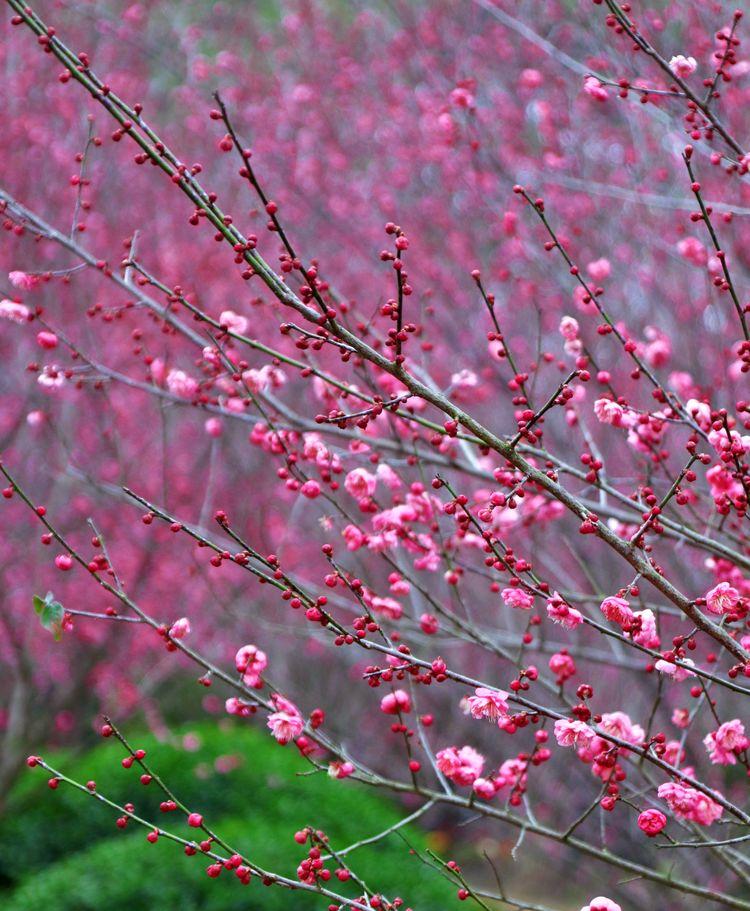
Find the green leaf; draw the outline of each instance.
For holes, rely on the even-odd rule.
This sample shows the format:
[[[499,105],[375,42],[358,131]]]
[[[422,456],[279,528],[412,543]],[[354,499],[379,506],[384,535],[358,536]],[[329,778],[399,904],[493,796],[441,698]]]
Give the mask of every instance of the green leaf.
[[[49,591],[44,599],[37,596],[33,596],[33,606],[42,626],[47,630],[53,633],[55,639],[58,641],[62,638],[62,623],[65,611],[60,602],[54,600],[53,594]]]

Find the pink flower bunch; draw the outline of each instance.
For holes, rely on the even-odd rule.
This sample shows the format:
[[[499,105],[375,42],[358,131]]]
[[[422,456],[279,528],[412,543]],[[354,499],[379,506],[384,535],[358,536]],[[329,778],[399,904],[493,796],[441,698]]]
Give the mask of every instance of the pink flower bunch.
[[[461,786],[471,786],[476,779],[480,777],[485,761],[484,757],[470,746],[457,747],[451,746],[437,752],[436,757],[436,764],[439,770],[448,778]]]
[[[657,793],[660,798],[664,800],[675,815],[679,818],[694,822],[700,825],[708,826],[721,818],[724,808],[702,792],[678,782],[668,782],[659,786]]]
[[[260,687],[262,684],[261,675],[269,663],[266,653],[253,644],[248,644],[239,649],[235,656],[235,665],[237,670],[242,676],[243,682],[250,687]]]
[[[724,765],[734,765],[737,761],[737,755],[750,746],[750,740],[746,737],[744,724],[738,719],[734,719],[721,724],[717,730],[708,734],[703,741],[712,763]]]
[[[519,587],[507,587],[501,591],[501,596],[505,604],[513,608],[523,610],[530,610],[534,603],[534,596],[529,592]]]

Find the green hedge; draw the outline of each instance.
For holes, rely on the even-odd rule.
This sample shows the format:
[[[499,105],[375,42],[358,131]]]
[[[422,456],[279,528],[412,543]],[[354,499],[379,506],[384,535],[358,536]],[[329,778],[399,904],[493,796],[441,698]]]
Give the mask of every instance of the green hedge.
[[[44,770],[31,770],[10,795],[7,812],[0,821],[0,907],[7,911],[125,911],[135,908],[189,911],[277,911],[327,908],[327,900],[276,887],[265,888],[256,880],[247,888],[226,872],[215,881],[205,874],[206,859],[185,857],[180,847],[163,839],[153,846],[145,841],[146,830],[130,824],[124,834],[114,827],[114,814],[101,804],[62,784],[54,793],[47,788]],[[300,775],[311,767],[302,761],[293,748],[283,748],[248,727],[231,723],[194,725],[177,730],[169,743],[160,743],[151,735],[133,739],[133,745],[146,748],[149,762],[190,809],[200,812],[216,831],[262,866],[292,877],[305,852],[292,838],[294,831],[308,824],[324,829],[339,848],[385,829],[398,819],[398,808],[388,799],[351,781],[333,781],[323,774]],[[414,909],[445,908],[455,904],[455,890],[413,856],[397,833],[380,843],[357,850],[350,859],[355,870],[373,889],[400,896]],[[163,815],[157,809],[162,796],[154,784],[141,786],[135,766],[130,771],[121,768],[122,747],[110,738],[82,757],[46,756],[47,761],[77,780],[95,779],[102,793],[119,803],[133,801],[137,812],[188,838],[195,835],[176,813]],[[425,835],[413,827],[403,830],[410,844],[424,849]],[[184,736],[197,736],[202,744],[197,752],[184,749]],[[229,772],[216,769],[218,765],[237,765]],[[355,890],[347,885],[340,890],[352,895]]]

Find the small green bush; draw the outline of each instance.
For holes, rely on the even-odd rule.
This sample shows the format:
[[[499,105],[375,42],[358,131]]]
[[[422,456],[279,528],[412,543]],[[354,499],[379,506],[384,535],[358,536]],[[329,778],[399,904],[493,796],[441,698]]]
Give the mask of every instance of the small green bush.
[[[63,784],[53,793],[46,786],[46,774],[38,769],[31,771],[10,796],[7,813],[0,823],[0,873],[5,888],[0,893],[0,906],[6,911],[129,911],[133,908],[206,911],[326,909],[327,900],[277,887],[265,888],[256,880],[247,888],[227,872],[214,881],[205,874],[206,859],[184,856],[181,847],[162,838],[155,846],[145,842],[146,830],[131,823],[123,834],[114,827],[114,811]],[[303,774],[311,768],[290,748],[283,748],[249,728],[229,723],[222,725],[195,725],[179,729],[169,743],[160,743],[151,735],[133,739],[133,745],[147,749],[147,760],[191,810],[199,811],[220,835],[260,865],[294,879],[296,867],[307,851],[292,840],[294,830],[309,824],[324,830],[338,848],[388,828],[400,817],[391,800],[350,781],[333,781],[323,774]],[[419,909],[443,908],[453,903],[454,889],[414,857],[397,833],[374,845],[359,849],[350,857],[354,870],[374,889],[403,897],[407,905]],[[111,738],[80,758],[44,757],[77,781],[95,780],[102,793],[118,803],[133,802],[138,813],[187,838],[196,837],[179,813],[161,814],[157,808],[162,796],[154,784],[141,786],[137,769],[122,769],[123,748]],[[424,849],[425,835],[411,826],[403,832],[414,847]],[[336,882],[343,894],[354,894],[354,887]],[[186,742],[200,740],[200,750],[185,749]]]

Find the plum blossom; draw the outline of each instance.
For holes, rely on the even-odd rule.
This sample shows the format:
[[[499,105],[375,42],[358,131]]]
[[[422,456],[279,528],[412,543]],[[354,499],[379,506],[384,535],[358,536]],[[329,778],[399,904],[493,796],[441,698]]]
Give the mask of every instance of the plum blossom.
[[[367,534],[356,526],[349,524],[343,529],[342,534],[346,543],[347,549],[354,552],[364,546],[367,542]]]
[[[223,429],[222,423],[220,419],[216,417],[212,417],[207,419],[204,423],[204,430],[209,437],[217,438],[221,436]]]
[[[694,666],[692,659],[686,658],[680,658],[681,665],[665,659],[660,659],[655,662],[654,666],[657,671],[669,677],[675,682],[680,682],[695,674],[689,668]],[[688,667],[683,666],[688,665]]]
[[[568,719],[557,719],[554,725],[554,734],[559,746],[566,747],[574,746],[578,748],[585,748],[589,746],[596,735],[594,730],[584,722],[576,719],[572,720]]]
[[[11,285],[22,290],[31,290],[37,286],[41,280],[40,276],[20,271],[11,271],[8,275],[8,279]]]
[[[328,766],[328,773],[329,777],[340,780],[350,776],[355,772],[355,767],[350,761],[331,761]]]
[[[530,68],[522,70],[519,79],[519,85],[530,89],[537,88],[543,84],[544,80],[543,74],[539,70]]]
[[[54,333],[44,330],[37,333],[36,339],[38,346],[46,350],[50,350],[56,348],[58,344],[58,337]]]
[[[401,604],[393,598],[378,596],[371,596],[366,599],[369,606],[376,612],[381,613],[393,620],[399,620],[403,614],[403,608]]]
[[[607,100],[609,96],[606,88],[596,77],[589,75],[584,80],[584,90],[587,95],[600,102],[603,102]]]
[[[611,275],[611,265],[609,259],[603,258],[589,262],[586,267],[591,278],[595,281],[602,281]]]
[[[472,785],[472,789],[476,795],[484,800],[488,800],[492,798],[497,791],[496,782],[492,779],[487,779],[479,777],[475,779]]]
[[[694,265],[700,267],[706,266],[708,259],[708,254],[705,247],[701,241],[694,237],[690,236],[681,239],[677,245],[678,254]]]
[[[248,326],[248,321],[246,317],[238,314],[231,310],[226,310],[220,313],[219,321],[220,325],[227,328],[230,331],[242,335],[246,333]]]
[[[402,482],[397,473],[385,462],[381,462],[376,469],[376,478],[387,487],[391,491],[397,490],[403,486]]]
[[[646,454],[650,454],[654,448],[660,445],[666,425],[663,413],[657,411],[649,415],[634,416],[630,424],[630,428],[627,439],[628,443],[637,451]]]
[[[711,423],[711,408],[709,404],[698,400],[694,398],[690,398],[685,404],[685,409],[696,421],[703,430],[709,430]]]
[[[438,768],[445,776],[461,786],[470,786],[481,774],[486,759],[469,745],[458,748],[452,746],[439,751],[436,755],[436,763]]]
[[[246,386],[254,393],[261,393],[271,388],[276,389],[280,388],[288,381],[285,373],[277,367],[270,365],[265,365],[260,368],[251,368],[242,372],[242,379]]]
[[[688,709],[679,707],[677,707],[672,711],[671,722],[677,727],[681,729],[685,729],[688,727],[690,719],[690,714]]]
[[[191,630],[191,626],[189,621],[187,618],[183,617],[174,622],[169,630],[168,635],[173,639],[181,639],[190,634]]]
[[[665,801],[676,817],[707,826],[718,820],[722,816],[723,807],[698,790],[677,782],[668,782],[659,786],[657,793],[659,797]]]
[[[405,691],[401,689],[397,689],[381,698],[380,708],[381,712],[391,715],[397,715],[400,713],[409,713],[411,710],[411,700],[409,694]]]
[[[632,631],[632,635],[633,641],[647,648],[658,649],[660,645],[660,639],[657,632],[656,622],[656,618],[652,610],[646,609],[634,612],[633,619],[635,625]],[[635,627],[640,622],[640,628],[636,631]]]
[[[579,611],[566,603],[557,592],[553,592],[553,597],[546,600],[546,608],[548,617],[555,623],[561,625],[564,629],[573,630],[583,622],[583,616]]]
[[[599,726],[604,732],[634,745],[640,744],[645,739],[645,733],[643,729],[640,725],[633,723],[629,716],[625,713],[620,711],[609,713],[602,714],[602,719]]]
[[[198,390],[198,382],[184,371],[172,368],[168,373],[166,377],[166,386],[173,395],[183,398],[192,398]]]
[[[623,420],[625,415],[625,411],[622,406],[610,399],[600,398],[595,401],[594,406],[594,414],[599,422],[609,424],[618,427],[623,426]]]
[[[567,315],[562,317],[559,326],[559,332],[566,341],[572,341],[578,338],[580,329],[578,321],[573,317]]]
[[[359,500],[372,497],[375,491],[377,484],[377,477],[363,468],[355,468],[347,474],[344,484],[346,491],[353,497]]]
[[[576,666],[573,657],[565,651],[561,651],[553,654],[550,658],[548,664],[550,670],[556,675],[558,684],[560,685],[576,674]]]
[[[725,765],[735,765],[737,760],[737,754],[750,746],[750,741],[745,734],[744,724],[738,719],[734,719],[720,725],[716,731],[710,733],[705,737],[703,742],[708,752],[711,763]]]
[[[691,75],[697,69],[697,61],[691,56],[687,57],[681,54],[672,57],[669,62],[669,67],[675,75],[681,78],[685,78]]]
[[[486,718],[493,722],[509,715],[508,694],[503,691],[480,687],[475,690],[475,693],[467,698],[468,709],[472,717],[476,719]]]
[[[740,595],[736,588],[732,587],[728,582],[722,581],[715,586],[705,595],[706,603],[706,609],[711,613],[718,615],[730,613],[737,605],[740,599]]]
[[[0,300],[0,317],[21,324],[25,323],[28,319],[30,315],[29,308],[22,304],[6,299]]]
[[[476,388],[479,384],[479,379],[475,373],[468,369],[463,369],[458,372],[452,374],[450,380],[451,386],[454,390],[464,392]]]
[[[671,341],[668,335],[653,326],[646,326],[644,332],[647,339],[647,343],[643,348],[643,356],[647,363],[655,368],[664,367],[669,361],[672,355],[672,348]]]
[[[38,384],[51,391],[58,389],[64,385],[66,381],[65,375],[59,367],[55,365],[50,365],[44,367],[37,379]]]
[[[708,439],[711,444],[720,455],[724,454],[741,455],[750,450],[750,435],[741,436],[736,430],[731,430],[727,433],[724,429],[720,430],[711,429],[708,434]]]
[[[528,763],[517,758],[512,758],[504,761],[493,778],[497,790],[510,786],[514,787],[521,786],[525,786],[527,778],[528,768]]]
[[[239,649],[235,656],[235,665],[237,670],[243,677],[243,681],[247,686],[254,687],[260,686],[262,673],[268,665],[268,660],[267,655],[254,644],[248,644]]]
[[[621,906],[614,901],[606,897],[598,896],[590,900],[589,904],[581,908],[580,911],[622,911]]]
[[[43,411],[35,410],[27,413],[26,420],[28,425],[35,428],[41,426],[47,418]]]
[[[300,486],[299,491],[303,496],[309,499],[316,499],[321,493],[321,486],[315,479],[309,479]]]
[[[530,593],[518,587],[509,587],[502,590],[501,596],[505,604],[515,609],[530,610],[534,603],[534,596]]]
[[[228,697],[225,702],[225,710],[227,714],[234,715],[241,717],[247,717],[252,714],[253,706],[236,697]]]
[[[437,633],[439,628],[439,620],[435,615],[427,613],[420,614],[419,622],[421,630],[428,635],[433,635]]]
[[[663,760],[673,766],[680,766],[685,759],[685,751],[679,741],[673,740],[665,742]]]
[[[600,609],[606,618],[624,628],[628,626],[632,623],[634,615],[627,600],[619,596],[609,596],[600,604]]]
[[[275,738],[280,744],[284,745],[295,739],[301,734],[304,727],[304,723],[301,716],[298,712],[294,713],[287,710],[280,710],[269,715],[267,721],[267,725]]]
[[[654,837],[664,829],[667,823],[667,818],[659,809],[651,808],[641,812],[638,817],[638,828],[642,831],[649,837]]]

